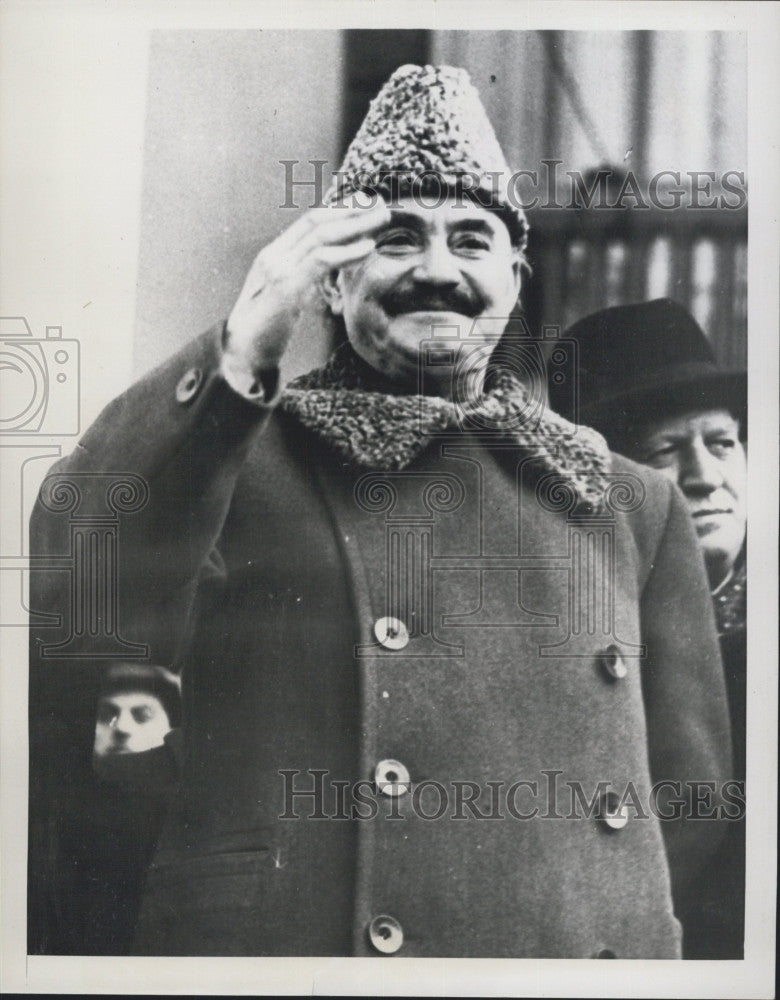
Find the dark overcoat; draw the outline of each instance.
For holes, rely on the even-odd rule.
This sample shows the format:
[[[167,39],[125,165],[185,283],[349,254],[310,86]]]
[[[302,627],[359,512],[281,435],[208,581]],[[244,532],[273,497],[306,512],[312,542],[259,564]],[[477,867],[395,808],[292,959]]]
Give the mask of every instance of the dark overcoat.
[[[138,644],[152,659],[183,670],[184,736],[181,786],[147,879],[135,943],[137,953],[200,955],[362,955],[524,957],[678,957],[681,937],[673,899],[709,855],[722,823],[671,816],[691,803],[686,782],[729,778],[729,725],[712,610],[699,549],[679,493],[660,476],[615,456],[613,471],[632,494],[583,519],[570,490],[540,491],[541,479],[523,448],[487,444],[475,433],[431,442],[395,473],[353,464],[288,412],[244,401],[220,377],[218,335],[211,331],[113,402],[45,484],[31,523],[33,553],[61,567],[33,573],[33,610],[62,615],[60,626],[33,629],[31,664],[31,948],[57,951],[57,921],[67,921],[67,900],[58,899],[52,796],[65,767],[78,766],[92,733],[90,688],[104,660],[70,654],[100,652],[106,641]],[[76,534],[93,523],[95,544],[112,515],[118,572],[115,600],[106,599],[110,623],[90,608],[111,588],[110,558],[86,597],[72,569]]]

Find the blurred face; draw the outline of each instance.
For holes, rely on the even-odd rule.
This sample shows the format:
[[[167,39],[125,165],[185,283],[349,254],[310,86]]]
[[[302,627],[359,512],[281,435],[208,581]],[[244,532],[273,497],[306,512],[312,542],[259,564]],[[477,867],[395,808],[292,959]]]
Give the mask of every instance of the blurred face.
[[[368,256],[334,274],[326,293],[334,314],[343,316],[349,340],[357,354],[377,371],[411,387],[417,386],[420,342],[431,337],[433,327],[449,327],[448,335],[462,338],[472,333],[475,319],[488,318],[494,322],[480,326],[490,343],[503,330],[520,288],[520,262],[505,225],[496,214],[471,203],[427,208],[406,197],[391,209],[391,222],[377,234],[375,248]],[[426,371],[426,378],[436,379],[436,373]]]
[[[164,707],[155,696],[141,692],[126,692],[100,698],[98,705],[94,747],[94,756],[101,757],[109,755],[135,753],[161,746],[165,736],[171,729],[169,718]]]
[[[740,441],[738,423],[727,410],[707,410],[692,412],[656,421],[646,427],[638,443],[638,451],[633,457],[657,469],[679,485],[686,498],[706,561],[711,584],[716,587],[731,570],[743,544],[746,528],[746,454]]]

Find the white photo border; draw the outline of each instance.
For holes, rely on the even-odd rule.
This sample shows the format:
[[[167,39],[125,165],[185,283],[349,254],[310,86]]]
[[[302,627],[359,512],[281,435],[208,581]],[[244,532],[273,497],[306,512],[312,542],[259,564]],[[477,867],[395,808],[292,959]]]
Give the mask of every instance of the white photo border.
[[[738,30],[748,32],[750,212],[748,292],[750,419],[748,563],[751,583],[748,613],[747,898],[744,962],[356,959],[189,959],[26,956],[27,638],[25,629],[0,629],[0,928],[2,991],[67,993],[294,995],[769,997],[774,995],[777,788],[778,92],[780,6],[777,3],[623,2],[477,3],[459,0],[373,0],[373,2],[106,3],[93,0],[9,0],[0,7],[0,98],[5,126],[1,138],[2,316],[31,304],[39,324],[62,322],[66,330],[76,317],[60,319],[61,297],[75,266],[91,267],[103,301],[111,301],[112,318],[107,312],[92,319],[84,306],[84,323],[92,332],[91,358],[101,358],[83,384],[85,393],[108,393],[108,399],[122,388],[110,364],[127,371],[132,351],[136,263],[135,253],[119,254],[103,271],[97,263],[105,233],[99,226],[84,230],[85,245],[70,248],[56,238],[57,210],[68,216],[67,189],[57,187],[58,163],[79,155],[109,175],[109,184],[124,183],[128,192],[139,192],[141,153],[123,163],[110,157],[97,135],[92,148],[75,147],[89,133],[90,121],[63,148],[32,148],[37,135],[34,118],[28,117],[30,143],[13,146],[9,137],[23,137],[24,118],[57,97],[57,73],[73,98],[84,103],[76,111],[94,115],[92,126],[104,115],[95,96],[104,86],[107,65],[112,64],[111,92],[103,94],[132,134],[143,135],[144,107],[123,103],[121,73],[145,73],[149,31],[163,29],[294,27],[385,28]],[[120,206],[106,205],[106,225],[124,232],[128,247],[137,246],[138,220]],[[61,283],[41,287],[48,246],[61,270]],[[106,400],[86,405],[86,427]],[[84,58],[73,58],[76,45],[84,45]]]

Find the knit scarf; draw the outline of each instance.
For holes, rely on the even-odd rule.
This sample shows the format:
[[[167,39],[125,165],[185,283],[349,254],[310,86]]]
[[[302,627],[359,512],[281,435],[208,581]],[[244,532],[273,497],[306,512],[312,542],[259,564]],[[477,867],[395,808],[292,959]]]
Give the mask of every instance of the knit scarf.
[[[533,459],[538,474],[556,473],[564,477],[577,494],[578,502],[591,511],[602,509],[611,465],[610,451],[601,435],[589,428],[575,425],[545,407],[540,415],[538,405],[522,382],[509,370],[499,368],[487,375],[484,393],[476,400],[457,403],[437,396],[400,393],[397,386],[362,361],[348,343],[339,346],[325,365],[291,381],[282,394],[279,406],[356,467],[389,471],[405,469],[438,435],[472,431],[488,445],[492,443],[513,443]]]

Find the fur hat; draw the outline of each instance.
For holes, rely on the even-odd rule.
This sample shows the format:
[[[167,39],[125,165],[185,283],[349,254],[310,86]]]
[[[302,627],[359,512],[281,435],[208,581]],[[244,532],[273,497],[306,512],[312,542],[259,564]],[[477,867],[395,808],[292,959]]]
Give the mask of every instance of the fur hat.
[[[392,197],[426,188],[441,191],[442,186],[457,192],[471,192],[471,197],[479,203],[498,212],[507,225],[514,243],[523,251],[526,247],[528,226],[525,213],[508,198],[508,181],[511,173],[476,89],[465,70],[448,66],[403,65],[394,72],[370,105],[367,115],[347,151],[341,168],[325,196],[325,203],[334,204],[355,191],[379,191]]]

